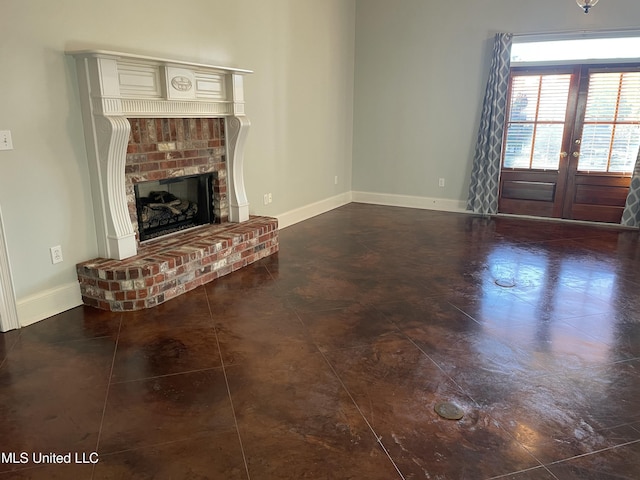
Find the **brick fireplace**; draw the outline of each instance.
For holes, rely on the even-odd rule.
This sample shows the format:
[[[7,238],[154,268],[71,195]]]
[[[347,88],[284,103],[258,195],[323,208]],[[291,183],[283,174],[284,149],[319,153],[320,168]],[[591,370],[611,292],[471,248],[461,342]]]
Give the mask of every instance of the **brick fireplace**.
[[[275,218],[249,216],[243,177],[244,144],[250,124],[244,113],[243,76],[250,71],[104,51],[69,52],[76,60],[97,232],[99,257],[76,265],[84,303],[101,309],[123,311],[150,308],[273,253],[278,250],[278,226]],[[136,187],[154,180],[171,183],[178,178],[196,176],[206,174],[211,184],[214,222],[140,242]]]
[[[223,223],[229,221],[229,210],[227,196],[227,174],[225,153],[225,124],[223,118],[168,118],[156,119],[134,118],[129,120],[131,131],[127,149],[125,171],[125,185],[128,209],[134,231],[138,237],[138,219],[134,189],[135,185],[144,182],[209,173],[213,174],[212,188],[216,223]]]

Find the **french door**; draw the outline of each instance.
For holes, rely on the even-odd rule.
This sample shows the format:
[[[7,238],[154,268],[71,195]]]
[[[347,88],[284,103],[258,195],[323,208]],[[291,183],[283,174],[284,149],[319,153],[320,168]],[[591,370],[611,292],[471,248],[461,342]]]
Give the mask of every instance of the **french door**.
[[[640,144],[640,66],[581,66],[530,70],[512,69],[510,87],[510,100],[503,146],[503,156],[500,185],[499,212],[616,223],[620,222]]]

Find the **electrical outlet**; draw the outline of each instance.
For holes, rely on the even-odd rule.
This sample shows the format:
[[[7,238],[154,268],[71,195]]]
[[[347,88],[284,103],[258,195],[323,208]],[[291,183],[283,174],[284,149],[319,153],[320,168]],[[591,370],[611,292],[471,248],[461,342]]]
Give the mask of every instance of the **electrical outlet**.
[[[337,185],[338,185],[338,178],[337,174],[334,178],[334,184]]]
[[[50,248],[51,261],[53,265],[54,264],[61,263],[63,260],[62,249],[60,245],[51,247]]]
[[[272,193],[268,193],[268,202],[269,204],[272,203]]]
[[[439,182],[438,183],[439,187],[444,187],[445,185],[445,179],[443,178],[439,178]]]
[[[11,135],[11,131],[7,130],[3,131],[0,131],[0,150],[13,150],[13,147]]]
[[[267,205],[269,202],[269,196],[268,194],[264,194],[263,197],[263,201],[264,205]]]

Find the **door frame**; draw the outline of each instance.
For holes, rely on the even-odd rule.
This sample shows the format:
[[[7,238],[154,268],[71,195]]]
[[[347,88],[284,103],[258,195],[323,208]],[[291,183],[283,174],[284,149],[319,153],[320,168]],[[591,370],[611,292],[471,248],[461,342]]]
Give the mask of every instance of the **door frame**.
[[[0,331],[4,332],[15,329],[20,328],[17,311],[17,308],[10,266],[3,221],[2,220],[2,211],[0,207]]]

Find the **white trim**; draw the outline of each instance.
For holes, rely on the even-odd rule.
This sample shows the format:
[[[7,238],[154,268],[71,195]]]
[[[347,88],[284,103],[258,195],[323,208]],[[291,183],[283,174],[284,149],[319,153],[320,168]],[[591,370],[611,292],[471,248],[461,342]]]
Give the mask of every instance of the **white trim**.
[[[34,323],[78,306],[82,304],[79,283],[76,281],[35,294],[18,301],[17,306],[18,316],[21,326],[25,327]]]
[[[575,224],[596,227],[617,229],[618,230],[622,229],[626,230],[637,231],[638,227],[632,227],[616,223],[582,220],[568,219],[564,218],[536,216],[532,215],[515,214],[501,213],[499,212],[490,216],[492,217],[518,219],[532,220]]]
[[[513,43],[522,43],[543,41],[562,40],[579,39],[629,37],[634,36],[640,36],[640,30],[636,27],[631,28],[612,30],[581,30],[577,31],[573,30],[530,33],[513,33]]]
[[[87,49],[83,50],[69,50],[64,53],[75,56],[92,56],[108,58],[112,58],[130,60],[140,60],[144,62],[155,62],[170,65],[175,65],[195,67],[216,70],[221,72],[242,73],[254,73],[251,70],[235,68],[185,61],[144,55],[127,52],[120,52],[105,50],[92,50]]]
[[[524,62],[524,61],[511,61],[511,67],[549,67],[556,66],[579,65],[587,64],[590,65],[603,66],[613,64],[613,65],[634,64],[640,63],[640,57],[635,58],[622,58],[600,59],[589,59],[567,60],[539,61]]]
[[[2,219],[2,213],[0,208],[0,331],[4,332],[10,330],[20,328],[16,306],[14,289],[8,253],[6,245],[6,241]]]
[[[346,192],[305,206],[294,209],[279,215],[277,215],[278,223],[278,228],[282,229],[321,214],[342,206],[351,203],[352,199],[352,192]]]
[[[412,196],[406,195],[355,191],[351,194],[354,202],[382,205],[434,210],[461,213],[469,213],[466,209],[466,201],[429,197]]]

